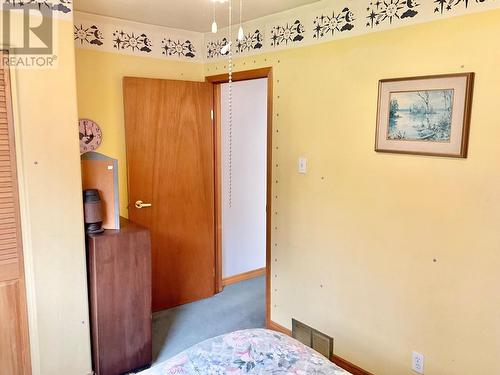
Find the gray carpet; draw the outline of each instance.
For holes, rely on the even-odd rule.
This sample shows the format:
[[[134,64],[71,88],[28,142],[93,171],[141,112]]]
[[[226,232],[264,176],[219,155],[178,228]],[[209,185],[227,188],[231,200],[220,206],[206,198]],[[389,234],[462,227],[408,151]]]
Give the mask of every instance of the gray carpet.
[[[265,277],[259,277],[228,286],[221,293],[210,298],[156,313],[153,316],[153,366],[168,359],[182,351],[204,340],[223,334],[242,329],[265,327]]]

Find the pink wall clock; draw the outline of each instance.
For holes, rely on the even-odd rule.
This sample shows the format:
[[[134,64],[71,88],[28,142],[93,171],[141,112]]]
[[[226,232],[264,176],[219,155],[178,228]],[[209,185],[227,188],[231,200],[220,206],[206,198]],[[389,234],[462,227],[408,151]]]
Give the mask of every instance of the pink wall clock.
[[[91,120],[87,119],[79,119],[79,129],[80,149],[80,153],[83,154],[87,152],[94,151],[101,145],[102,141],[102,132],[98,124]]]

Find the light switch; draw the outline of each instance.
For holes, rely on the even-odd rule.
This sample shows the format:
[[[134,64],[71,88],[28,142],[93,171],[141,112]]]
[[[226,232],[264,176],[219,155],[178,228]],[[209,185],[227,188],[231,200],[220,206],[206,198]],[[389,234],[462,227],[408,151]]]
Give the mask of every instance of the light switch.
[[[298,161],[298,172],[302,174],[306,174],[307,172],[307,159],[303,157],[300,157]]]

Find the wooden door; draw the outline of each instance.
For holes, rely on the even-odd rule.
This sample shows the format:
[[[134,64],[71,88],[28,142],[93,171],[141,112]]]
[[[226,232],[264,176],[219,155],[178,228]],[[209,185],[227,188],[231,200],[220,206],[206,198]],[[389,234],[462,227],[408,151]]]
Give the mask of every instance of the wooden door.
[[[211,114],[213,106],[213,86],[208,83],[136,78],[124,78],[124,93],[129,199],[129,216],[131,220],[150,229],[152,241],[152,279],[153,310],[158,311],[211,296],[215,290],[215,276],[214,129]],[[137,202],[144,202],[142,208],[136,206]]]
[[[22,249],[15,152],[14,131],[12,117],[9,72],[7,67],[0,66],[0,368],[0,373],[22,375],[31,373],[29,346],[27,312]],[[6,54],[0,50],[0,61],[4,61]]]

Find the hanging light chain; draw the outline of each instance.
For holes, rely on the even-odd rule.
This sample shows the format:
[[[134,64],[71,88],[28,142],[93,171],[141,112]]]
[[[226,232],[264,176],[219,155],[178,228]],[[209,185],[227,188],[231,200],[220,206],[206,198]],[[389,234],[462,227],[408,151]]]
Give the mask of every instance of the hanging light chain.
[[[232,96],[233,60],[232,37],[231,27],[232,19],[232,0],[229,0],[229,25],[228,29],[229,37],[228,41],[229,47],[229,59],[228,63],[229,77],[229,116],[229,193],[228,191],[229,199],[229,208],[232,208],[232,179],[233,175],[232,172],[233,162],[232,158],[233,140],[233,131]]]

